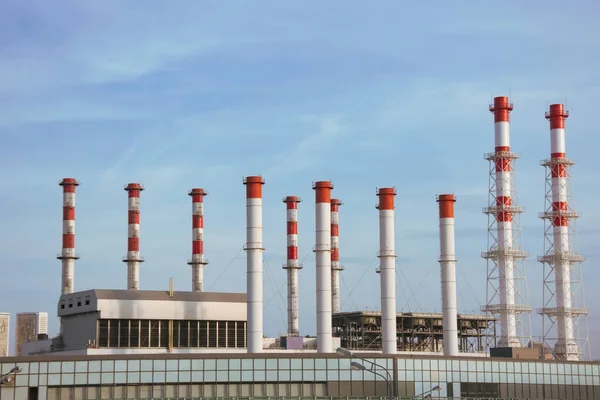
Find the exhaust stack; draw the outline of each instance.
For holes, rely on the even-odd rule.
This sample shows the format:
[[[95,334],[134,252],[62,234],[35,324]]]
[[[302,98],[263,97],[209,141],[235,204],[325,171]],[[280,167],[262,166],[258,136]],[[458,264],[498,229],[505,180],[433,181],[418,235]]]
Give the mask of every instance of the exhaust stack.
[[[331,199],[331,265],[332,273],[331,271],[332,295],[332,309],[333,313],[340,313],[340,273],[344,268],[340,265],[339,250],[339,206],[344,204],[338,199]]]
[[[302,201],[299,197],[293,196],[286,196],[283,200],[286,205],[287,235],[287,263],[283,265],[283,269],[287,269],[287,296],[288,318],[288,336],[299,336],[299,316],[298,293],[298,271],[303,268],[299,263],[298,258],[298,220],[297,212],[298,204]]]
[[[454,219],[454,204],[456,200],[453,194],[442,194],[437,197],[437,201],[439,205],[440,258],[439,260],[441,270],[443,325],[443,347],[445,356],[455,356],[459,355],[458,344],[457,313],[456,274],[455,242]]]
[[[145,189],[138,183],[129,183],[124,189],[128,194],[128,248],[127,255],[123,260],[127,265],[127,290],[139,290],[139,264],[145,260],[140,256],[139,239],[140,209],[140,193]]]
[[[379,210],[380,230],[380,250],[378,256],[380,260],[381,304],[382,346],[382,354],[395,354],[397,351],[397,330],[396,323],[397,313],[396,306],[395,263],[395,243],[394,220],[394,198],[397,194],[395,188],[379,188],[376,193],[379,198],[379,203],[376,208]]]
[[[204,266],[208,264],[208,260],[204,259],[203,234],[203,227],[204,223],[203,218],[203,198],[208,194],[203,188],[194,188],[187,194],[192,197],[192,258],[188,263],[192,268],[192,291],[197,292],[203,292],[203,278]]]
[[[265,183],[264,179],[260,176],[249,176],[243,179],[243,184],[246,185],[247,211],[247,242],[244,249],[247,253],[247,353],[259,353],[263,351],[263,287],[262,276],[263,254],[262,195],[262,187]]]
[[[331,281],[331,194],[333,187],[332,181],[320,181],[313,183],[313,187],[316,197],[316,245],[314,251],[316,254],[316,282],[317,296],[316,303],[317,325],[317,353],[333,353],[332,332]]]
[[[62,245],[62,251],[57,257],[62,263],[61,294],[68,294],[74,292],[74,271],[75,261],[79,258],[75,253],[75,191],[80,182],[73,178],[64,178],[59,184],[63,189],[63,222]]]

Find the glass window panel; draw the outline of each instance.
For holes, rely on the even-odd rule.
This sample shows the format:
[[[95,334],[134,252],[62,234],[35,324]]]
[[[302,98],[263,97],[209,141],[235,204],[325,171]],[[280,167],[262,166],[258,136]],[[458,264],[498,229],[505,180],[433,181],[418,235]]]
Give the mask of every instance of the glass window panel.
[[[475,372],[468,372],[467,378],[468,382],[477,382],[477,373]]]
[[[230,359],[229,362],[229,369],[232,370],[240,370],[241,368],[241,360],[239,359]]]
[[[165,371],[166,367],[166,360],[154,360],[153,364],[154,368],[154,371]]]
[[[404,359],[398,359],[397,361],[397,365],[399,370],[402,370],[406,368],[406,360]]]
[[[204,381],[207,382],[215,382],[216,378],[216,372],[214,371],[205,371],[204,374]]]
[[[21,368],[21,372],[19,373],[26,375],[24,374],[29,374],[29,363],[25,362],[21,363],[18,363],[19,367]],[[74,371],[69,371],[72,372]]]
[[[242,370],[253,370],[253,360],[251,359],[243,359],[242,362]]]
[[[141,360],[141,371],[152,371],[153,365],[153,364],[152,360],[148,360],[144,359],[145,360]]]
[[[406,368],[407,370],[411,370],[414,369],[414,361],[412,359],[408,359],[407,361],[406,359]]]
[[[467,361],[462,360],[460,361],[459,362],[459,367],[461,372],[466,372],[468,367],[467,366]]]
[[[140,360],[130,360],[127,362],[128,366],[128,370],[129,372],[134,371],[140,371]]]
[[[302,359],[303,370],[304,369],[314,369],[314,359]]]
[[[339,373],[339,380],[342,381],[348,381],[350,380],[351,372],[350,370],[340,370]],[[292,376],[293,378],[293,373]]]
[[[36,375],[29,375],[29,386],[35,387],[38,386],[38,376]]]
[[[263,369],[264,371],[266,363],[264,359],[254,359],[254,369]]]
[[[456,372],[459,372],[461,367],[459,360],[452,360],[452,370]],[[450,361],[449,359],[448,361]]]
[[[88,364],[86,361],[77,361],[75,364],[75,372],[82,373],[86,373]]]
[[[350,370],[350,365],[352,360],[347,358],[344,358],[339,360],[339,369],[342,370]]]
[[[332,370],[337,370],[339,367],[339,363],[337,358],[332,358],[334,359],[327,359],[327,369]]]
[[[266,377],[266,374],[264,370],[260,370],[260,371],[255,370],[254,373],[254,381],[258,382],[265,381]]]
[[[218,359],[220,360],[216,360],[216,369],[219,371],[228,371],[229,368],[227,359]]]
[[[290,371],[288,370],[280,370],[279,373],[279,379],[277,380],[285,382],[290,380]]]
[[[321,370],[326,369],[326,360],[324,359],[315,359],[315,369]]]
[[[421,370],[422,368],[422,361],[419,359],[415,360],[413,360],[414,365],[414,369],[417,370]]]
[[[431,380],[430,373],[430,371],[428,370],[424,370],[422,373],[422,380],[427,382]],[[385,371],[381,371],[380,373],[385,376]]]
[[[199,371],[192,371],[191,378],[192,382],[197,383],[203,382],[203,372]]]
[[[113,373],[111,372],[103,372],[102,375],[101,380],[102,378],[102,384],[110,384],[114,383]]]
[[[64,361],[66,362],[62,362],[62,373],[74,373],[75,369],[74,369],[75,367],[74,362],[70,361]],[[22,373],[24,372],[23,370]]]
[[[127,370],[127,361],[125,360],[116,360],[114,366],[114,370],[120,372],[126,372]]]
[[[269,370],[277,370],[277,363],[278,365],[277,359],[267,359],[266,362],[266,368]]]
[[[164,383],[166,378],[166,374],[163,369],[163,371],[157,371],[155,370],[153,375],[154,383]]]
[[[88,376],[88,384],[91,385],[99,385],[100,383],[100,373],[90,373]]]
[[[179,383],[187,383],[191,382],[191,372],[189,371],[180,371],[178,374],[178,379]]]
[[[315,373],[315,380],[320,381],[326,381],[327,379],[327,371],[325,370],[316,370]]]
[[[187,359],[189,360],[179,360],[179,370],[188,371],[190,370],[191,366],[191,360]]]
[[[310,382],[314,381],[315,375],[313,370],[305,370],[307,369],[303,370],[303,380],[306,381]]]
[[[203,362],[203,360],[192,360],[191,366],[192,370],[200,371],[204,369]]]
[[[278,374],[277,370],[267,370],[266,373],[266,380],[272,382],[276,382],[278,379]]]
[[[600,376],[600,367],[597,365],[592,365],[592,374],[590,374],[594,377],[596,377]]]
[[[152,383],[152,372],[142,372],[141,375],[141,383]]]
[[[544,363],[543,366],[543,371],[545,374],[549,374],[550,372],[550,365],[548,363]]]
[[[74,374],[70,373],[68,374],[61,374],[61,384],[64,385],[73,385],[74,383]]]
[[[216,372],[216,378],[217,382],[228,382],[229,378],[229,372],[226,370],[221,370]],[[225,361],[227,361],[226,359]]]
[[[39,365],[39,373],[44,374],[42,373],[47,373],[47,362],[40,362]]]
[[[105,360],[103,361],[102,362],[102,372],[113,372],[114,370],[114,361],[112,360]]]
[[[302,380],[302,371],[300,370],[291,370],[291,381],[297,382]]]
[[[423,370],[430,370],[431,366],[430,368],[430,360],[423,360],[422,362],[422,366]],[[385,365],[384,363],[383,365]]]
[[[299,370],[302,369],[302,360],[300,359],[291,359],[290,362],[291,369]]]
[[[123,384],[127,383],[127,374],[124,372],[117,372],[119,373],[115,373],[114,382],[116,384]]]
[[[253,371],[243,370],[241,374],[241,380],[245,382],[253,381]]]
[[[47,384],[47,375],[45,374],[39,376],[39,386],[46,386]]]
[[[167,371],[177,371],[178,369],[179,361],[177,360],[167,360],[166,363],[166,367]]]
[[[170,383],[174,383],[178,382],[178,372],[176,371],[168,371],[166,374],[166,381]]]
[[[285,369],[290,369],[290,359],[283,358],[278,360],[280,370]]]
[[[49,365],[49,373],[60,373],[61,371],[60,372],[61,363],[59,362],[50,362]]]
[[[438,376],[438,380],[441,382],[447,382],[447,373],[444,371],[440,371]]]
[[[74,384],[77,385],[86,385],[87,383],[87,379],[88,375],[85,373],[76,373],[75,375],[75,379]]]
[[[48,385],[51,386],[59,386],[60,384],[60,374],[49,374],[48,377]]]
[[[31,374],[35,374],[39,372],[39,363],[35,362],[36,363],[30,363],[30,372]]]
[[[101,365],[100,361],[89,361],[88,364],[88,372],[93,372],[93,373],[102,371],[101,370]]]
[[[15,379],[16,377],[15,384],[17,386],[28,386],[29,379],[28,378],[29,375],[20,374],[16,374]]]
[[[521,373],[522,369],[522,363],[520,362],[515,362],[514,365],[514,369],[515,373]]]
[[[572,378],[572,384],[574,385],[578,385],[580,384],[580,380],[578,375],[573,375]]]
[[[215,370],[216,368],[216,360],[212,359],[206,359],[208,360],[204,360],[204,369],[207,370]]]
[[[238,370],[230,370],[229,375],[229,381],[232,382],[239,382],[241,379],[241,372]]]

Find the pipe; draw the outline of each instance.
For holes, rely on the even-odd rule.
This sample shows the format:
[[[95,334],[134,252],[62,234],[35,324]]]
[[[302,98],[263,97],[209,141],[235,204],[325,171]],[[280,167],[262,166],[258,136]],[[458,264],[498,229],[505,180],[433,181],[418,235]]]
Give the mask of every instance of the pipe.
[[[63,294],[74,293],[74,271],[75,261],[79,258],[75,252],[75,195],[76,187],[80,184],[75,178],[64,178],[59,184],[63,189],[63,218],[62,241],[62,249],[61,254],[56,257],[62,261],[62,269],[61,292]]]
[[[263,254],[262,195],[262,187],[265,183],[264,179],[260,176],[248,176],[243,179],[243,184],[246,185],[246,204],[247,224],[247,242],[244,249],[247,253],[247,353],[259,353],[263,351],[263,289],[262,274]]]
[[[317,332],[317,353],[333,353],[332,331],[331,276],[331,212],[330,208],[331,192],[333,185],[331,181],[320,181],[313,183],[316,199],[316,245],[314,251],[316,255],[316,287],[317,291],[316,296]]]
[[[286,203],[287,237],[287,261],[282,268],[287,270],[287,300],[288,322],[288,336],[299,336],[299,315],[298,292],[298,271],[303,268],[299,263],[298,258],[298,217],[297,212],[298,205],[302,200],[296,196],[287,196],[282,201]]]
[[[442,194],[436,198],[439,205],[440,259],[442,294],[443,326],[443,347],[445,356],[457,356],[459,352],[458,344],[457,311],[456,274],[455,241],[454,218],[454,204],[456,200],[453,194]]]
[[[194,188],[187,194],[192,197],[192,258],[188,263],[192,268],[192,291],[197,292],[203,292],[203,278],[204,266],[208,264],[208,260],[206,260],[204,256],[203,227],[204,223],[203,212],[203,198],[209,194],[204,189],[200,188]]]
[[[396,306],[395,263],[396,254],[395,256],[394,203],[394,198],[397,194],[395,188],[379,188],[376,193],[379,198],[379,202],[376,208],[379,210],[380,246],[378,257],[380,261],[381,306],[382,342],[382,354],[395,354],[397,351],[397,327],[396,323],[397,313]]]
[[[127,290],[139,290],[139,264],[145,260],[140,256],[139,237],[140,211],[140,193],[145,189],[138,183],[129,183],[124,189],[128,194],[128,248],[127,255],[123,260],[127,265]]]

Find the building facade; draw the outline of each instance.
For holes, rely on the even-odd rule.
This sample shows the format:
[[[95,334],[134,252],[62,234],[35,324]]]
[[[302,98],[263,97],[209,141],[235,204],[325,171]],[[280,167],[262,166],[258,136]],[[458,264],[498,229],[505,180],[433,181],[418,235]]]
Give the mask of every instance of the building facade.
[[[531,399],[600,399],[600,376],[598,363],[537,361],[494,358],[448,357],[421,356],[416,354],[385,357],[380,354],[360,354],[368,361],[354,360],[364,363],[375,362],[389,371],[389,379],[384,369],[377,369],[381,376],[374,375],[371,371],[357,371],[350,368],[351,358],[332,354],[277,352],[266,352],[259,354],[177,354],[82,356],[48,355],[37,357],[15,357],[2,359],[1,372],[6,373],[16,366],[22,369],[9,383],[0,385],[0,400],[125,399],[139,399],[221,397],[264,397],[268,396],[289,397],[357,397],[372,396],[387,397],[389,387],[394,396],[408,398],[427,392],[439,385],[440,391],[434,393],[434,397],[473,397]]]
[[[0,313],[0,357],[6,357],[9,355],[10,335],[10,313]]]
[[[47,335],[48,329],[48,314],[45,312],[29,312],[27,313],[20,313],[16,314],[16,353],[18,356],[22,354],[22,348],[23,343],[38,340],[38,335],[43,334]]]

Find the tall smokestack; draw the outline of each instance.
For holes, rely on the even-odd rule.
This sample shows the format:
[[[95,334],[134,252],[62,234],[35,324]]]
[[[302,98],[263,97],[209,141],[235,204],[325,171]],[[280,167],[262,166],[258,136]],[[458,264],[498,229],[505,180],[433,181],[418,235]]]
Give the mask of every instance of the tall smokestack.
[[[520,241],[520,231],[518,218],[522,210],[514,200],[516,196],[516,188],[513,183],[514,163],[518,158],[517,154],[510,151],[510,127],[509,118],[513,105],[506,96],[494,97],[494,102],[488,109],[494,114],[495,152],[484,155],[490,165],[490,182],[488,207],[483,210],[488,216],[488,251],[482,253],[482,257],[488,260],[487,284],[488,288],[486,306],[482,309],[500,318],[500,336],[498,344],[501,347],[518,347],[526,345],[530,340],[529,306],[525,305],[527,294],[525,285],[521,286],[525,279],[524,266],[518,264],[527,257],[527,253],[519,249]]]
[[[59,184],[63,189],[63,223],[62,246],[61,254],[56,258],[62,261],[62,269],[61,292],[63,294],[73,293],[74,289],[74,269],[75,261],[79,258],[75,253],[75,195],[76,187],[80,184],[75,178],[64,178]]]
[[[203,276],[204,266],[208,264],[208,260],[204,259],[203,234],[203,227],[204,223],[203,218],[203,197],[209,194],[202,188],[194,188],[187,194],[192,197],[192,258],[188,263],[192,268],[192,291],[197,292],[203,292]]]
[[[321,181],[313,183],[313,187],[316,197],[316,245],[314,251],[316,254],[316,274],[317,302],[316,306],[317,320],[317,353],[328,353],[333,352],[332,333],[331,281],[331,212],[330,207],[331,197],[331,192],[333,185],[331,181]]]
[[[394,218],[394,198],[396,194],[395,188],[379,188],[376,193],[379,198],[379,203],[376,208],[379,210],[380,230],[380,250],[378,255],[380,262],[381,304],[382,344],[382,354],[395,354],[397,351],[397,333],[396,320],[397,316],[396,303],[395,268],[395,241]]]
[[[145,189],[138,183],[129,183],[124,189],[128,194],[128,248],[127,255],[123,261],[127,263],[127,286],[128,290],[139,290],[139,264],[144,261],[140,254],[139,242],[140,204],[140,193]]]
[[[264,179],[260,176],[248,176],[242,180],[246,186],[247,200],[247,241],[245,249],[247,252],[247,353],[258,353],[263,351],[263,304],[262,300],[263,294],[262,269],[263,259],[262,204],[262,187],[265,183]]]
[[[437,201],[439,205],[440,256],[440,260],[442,289],[443,331],[443,347],[445,356],[455,356],[459,355],[458,344],[457,313],[455,241],[454,222],[454,204],[456,201],[453,194],[443,194],[438,196]]]
[[[344,268],[340,265],[339,256],[339,206],[344,204],[338,199],[331,199],[331,269],[332,269],[331,273],[332,307],[333,313],[340,313],[340,285],[339,281],[340,277],[340,273]]]
[[[298,270],[302,268],[298,260],[298,217],[297,213],[298,205],[302,200],[298,197],[294,196],[286,196],[283,200],[286,205],[287,237],[287,263],[283,265],[283,269],[287,270],[287,287],[288,327],[288,336],[299,336],[299,316],[298,293]]]
[[[570,168],[575,163],[566,158],[565,129],[565,120],[569,115],[562,104],[552,104],[545,116],[550,122],[551,146],[551,158],[540,163],[546,167],[546,211],[540,215],[546,222],[546,243],[550,244],[545,250],[545,255],[537,259],[544,264],[544,307],[540,312],[545,315],[543,329],[545,343],[548,339],[549,331],[554,324],[556,328],[556,341],[554,347],[555,356],[560,360],[576,361],[581,359],[582,350],[578,341],[585,346],[587,342],[587,329],[582,333],[577,325],[578,317],[587,315],[583,299],[578,299],[576,295],[582,296],[581,265],[585,258],[576,254],[570,242],[570,235],[575,235],[575,231],[570,228],[571,220],[580,216],[569,206]],[[548,307],[553,299],[556,303],[554,307]],[[554,285],[555,292],[551,293]],[[550,328],[546,325],[550,321]]]

